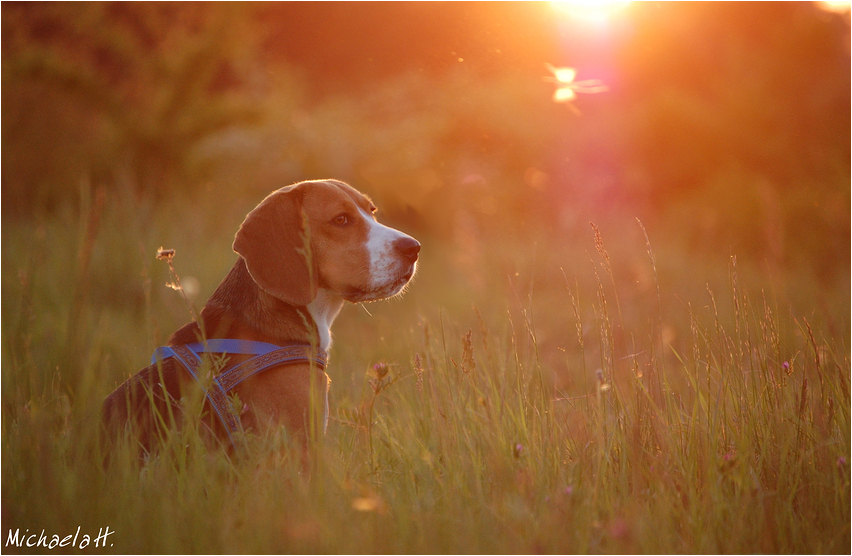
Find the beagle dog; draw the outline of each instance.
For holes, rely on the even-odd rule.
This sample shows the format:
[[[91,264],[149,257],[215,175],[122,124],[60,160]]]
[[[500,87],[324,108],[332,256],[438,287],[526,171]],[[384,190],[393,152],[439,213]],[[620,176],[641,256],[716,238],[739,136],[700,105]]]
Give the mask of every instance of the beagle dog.
[[[103,420],[112,437],[128,427],[146,454],[165,429],[181,423],[180,400],[193,388],[201,388],[206,394],[202,423],[219,439],[231,438],[231,433],[240,428],[260,433],[280,425],[300,438],[306,448],[311,400],[324,405],[323,431],[327,420],[327,396],[330,380],[323,370],[332,340],[330,328],[345,302],[357,303],[387,298],[401,293],[415,274],[421,244],[413,238],[376,221],[371,200],[347,184],[334,180],[304,181],[273,192],[245,217],[232,245],[239,258],[194,320],[176,331],[156,354],[154,362],[115,389],[103,403]],[[212,367],[200,355],[204,351],[219,352]],[[231,407],[236,399],[241,407]]]

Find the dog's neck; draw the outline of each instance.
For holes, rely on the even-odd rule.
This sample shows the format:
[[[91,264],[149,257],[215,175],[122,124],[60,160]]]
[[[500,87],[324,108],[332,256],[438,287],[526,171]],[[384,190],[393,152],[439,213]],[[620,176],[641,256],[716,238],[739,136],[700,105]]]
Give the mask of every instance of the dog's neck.
[[[343,305],[343,298],[321,287],[315,299],[306,307],[293,306],[263,291],[251,277],[241,256],[205,305],[200,314],[200,319],[203,323],[205,336],[209,339],[216,338],[229,338],[261,341],[281,345],[293,343],[314,344],[327,352],[331,344],[330,327]],[[169,344],[189,343],[198,341],[200,334],[198,323],[193,322],[176,331],[169,340]]]
[[[344,301],[342,297],[324,288],[319,288],[315,299],[308,304],[307,308],[316,326],[319,338],[318,339],[319,346],[327,353],[331,345],[332,339],[330,328],[334,320],[340,312]]]

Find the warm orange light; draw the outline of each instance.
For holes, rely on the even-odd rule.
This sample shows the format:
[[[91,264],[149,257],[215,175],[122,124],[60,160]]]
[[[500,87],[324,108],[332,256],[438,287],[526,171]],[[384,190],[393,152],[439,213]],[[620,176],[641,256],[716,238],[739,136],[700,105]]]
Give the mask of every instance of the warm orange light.
[[[852,11],[852,3],[848,0],[845,1],[841,0],[839,1],[823,1],[817,2],[818,6],[827,11],[838,13],[844,13]]]
[[[620,1],[569,0],[565,1],[552,1],[551,4],[556,11],[571,17],[592,22],[605,22],[632,2],[626,1]]]

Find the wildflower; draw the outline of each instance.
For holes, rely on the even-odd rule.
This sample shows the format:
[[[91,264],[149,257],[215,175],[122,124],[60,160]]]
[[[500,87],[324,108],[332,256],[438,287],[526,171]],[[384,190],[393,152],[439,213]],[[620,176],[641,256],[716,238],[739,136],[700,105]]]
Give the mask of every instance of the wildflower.
[[[735,467],[736,463],[736,453],[733,451],[727,451],[722,457],[722,461],[719,465],[720,471],[725,472],[729,471]]]
[[[792,371],[791,370],[791,366],[789,362],[785,360],[782,364],[782,368],[787,375],[790,375]]]
[[[605,381],[604,375],[602,369],[596,369],[596,375],[598,387],[600,391],[606,391],[610,389],[610,384]]]
[[[389,373],[391,365],[385,362],[378,362],[371,366],[367,374],[371,377],[368,381],[372,388],[375,395],[377,395],[392,384],[398,377],[394,378],[390,377]]]
[[[837,463],[837,467],[842,471],[847,465],[847,459],[842,456],[838,458]]]
[[[520,458],[523,452],[524,448],[524,446],[520,443],[516,443],[513,448],[513,454],[515,458]]]
[[[388,373],[389,368],[387,364],[388,363],[380,362],[373,365],[373,372],[374,376],[380,380],[384,378]]]

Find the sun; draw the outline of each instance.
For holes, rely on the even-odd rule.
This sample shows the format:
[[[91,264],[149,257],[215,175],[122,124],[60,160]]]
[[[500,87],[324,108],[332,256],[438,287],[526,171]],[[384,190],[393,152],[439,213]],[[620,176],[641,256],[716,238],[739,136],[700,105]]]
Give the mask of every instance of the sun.
[[[852,8],[852,3],[848,0],[840,0],[838,1],[821,1],[816,4],[821,8],[826,11],[843,14],[844,13],[848,13]]]
[[[614,15],[622,10],[632,2],[624,1],[566,0],[568,1],[552,1],[551,4],[556,11],[570,17],[591,22],[603,22],[607,21]]]

